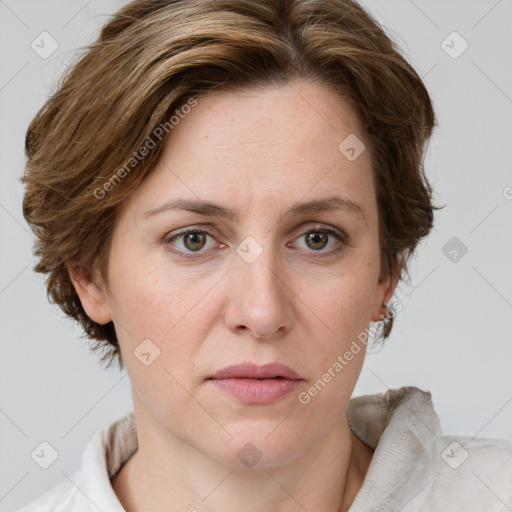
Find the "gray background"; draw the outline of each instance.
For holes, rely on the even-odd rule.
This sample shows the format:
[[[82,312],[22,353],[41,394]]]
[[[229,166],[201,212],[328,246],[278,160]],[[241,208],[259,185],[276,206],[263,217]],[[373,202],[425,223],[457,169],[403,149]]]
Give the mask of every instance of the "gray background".
[[[512,194],[511,151],[512,133],[511,0],[435,0],[370,0],[362,2],[381,21],[423,78],[434,100],[440,124],[430,145],[426,160],[427,173],[436,191],[436,201],[448,206],[436,215],[436,226],[429,239],[423,242],[411,267],[412,283],[395,294],[404,307],[383,350],[368,355],[355,394],[373,393],[410,384],[430,391],[445,434],[512,439],[512,241],[511,232]],[[19,181],[24,163],[23,144],[28,123],[45,100],[59,74],[72,59],[74,49],[90,41],[109,15],[125,3],[121,1],[0,0],[0,168],[0,326],[1,332],[0,383],[0,428],[1,434],[0,511],[13,510],[35,498],[79,469],[82,450],[96,431],[132,408],[129,380],[125,372],[100,369],[96,358],[88,354],[88,342],[80,338],[80,330],[46,299],[42,277],[33,273],[32,237],[20,211],[23,191]],[[32,460],[31,453],[44,440],[59,452],[58,460],[45,471]],[[44,60],[30,46],[43,30],[49,32],[60,47]],[[455,262],[446,257],[455,236],[469,251]],[[456,30],[470,46],[456,59],[446,53],[446,43],[458,54],[464,42],[451,34]]]

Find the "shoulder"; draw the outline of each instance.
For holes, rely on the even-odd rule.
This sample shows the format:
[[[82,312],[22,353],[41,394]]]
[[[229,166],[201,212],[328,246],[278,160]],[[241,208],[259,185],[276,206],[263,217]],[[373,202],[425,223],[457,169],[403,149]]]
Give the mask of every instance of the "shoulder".
[[[83,511],[88,510],[87,503],[84,502],[82,494],[79,489],[81,482],[81,476],[80,472],[76,472],[67,479],[64,480],[40,496],[17,511],[18,512],[62,512]]]
[[[468,512],[486,510],[501,510],[500,506],[508,510],[512,510],[512,441],[488,438],[476,438],[457,436],[440,436],[431,444],[429,457],[433,474],[427,493],[433,510],[441,510],[450,504],[455,505]]]
[[[453,436],[445,436],[439,436],[433,446],[436,451],[440,453],[441,460],[445,463],[441,467],[446,471],[449,469],[456,472],[459,468],[464,468],[465,471],[470,471],[481,472],[481,474],[496,477],[500,475],[506,476],[512,479],[512,441],[502,439]],[[512,484],[511,479],[508,483]]]

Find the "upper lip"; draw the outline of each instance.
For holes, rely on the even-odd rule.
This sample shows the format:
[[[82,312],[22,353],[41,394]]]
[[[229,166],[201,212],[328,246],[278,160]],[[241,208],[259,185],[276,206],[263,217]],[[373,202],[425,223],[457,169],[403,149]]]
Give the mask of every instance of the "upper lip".
[[[299,374],[284,364],[275,362],[263,365],[260,366],[252,363],[242,363],[229,366],[219,371],[209,378],[214,380],[237,378],[264,379],[270,379],[279,377],[294,380],[303,380]]]

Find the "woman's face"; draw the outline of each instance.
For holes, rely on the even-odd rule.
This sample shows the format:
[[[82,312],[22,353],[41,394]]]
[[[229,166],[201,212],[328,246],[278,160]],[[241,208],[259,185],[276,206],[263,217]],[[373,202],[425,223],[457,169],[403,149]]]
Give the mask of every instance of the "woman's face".
[[[197,105],[174,126],[155,170],[123,206],[116,220],[109,260],[109,286],[107,292],[89,282],[75,283],[87,313],[98,323],[114,322],[125,366],[130,374],[138,426],[156,434],[151,442],[184,443],[232,467],[245,463],[242,454],[260,458],[259,467],[277,465],[293,459],[326,437],[339,424],[364,362],[365,345],[356,338],[383,312],[382,302],[390,299],[395,283],[379,279],[378,212],[368,150],[362,150],[363,135],[352,108],[326,87],[309,81],[296,81],[288,85],[245,90],[234,93],[219,92],[197,99]],[[241,363],[263,364],[279,362],[296,371],[301,380],[210,379],[222,368]]]

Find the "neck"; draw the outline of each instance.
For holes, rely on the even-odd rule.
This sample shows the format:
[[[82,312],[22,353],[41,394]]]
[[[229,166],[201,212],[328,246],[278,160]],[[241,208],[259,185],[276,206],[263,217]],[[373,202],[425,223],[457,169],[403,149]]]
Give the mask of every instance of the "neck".
[[[112,480],[113,488],[126,512],[159,511],[169,510],[170,503],[173,510],[218,512],[243,508],[246,512],[269,510],[280,512],[294,512],[298,510],[315,510],[319,512],[343,512],[348,510],[361,487],[373,453],[371,449],[366,446],[350,431],[344,414],[328,435],[295,458],[291,458],[286,464],[270,467],[236,468],[223,464],[179,439],[169,439],[157,434],[143,422],[137,422],[138,450]]]

